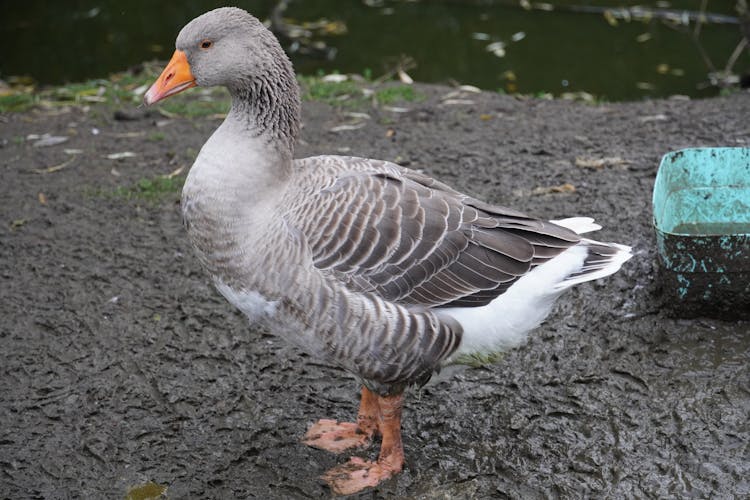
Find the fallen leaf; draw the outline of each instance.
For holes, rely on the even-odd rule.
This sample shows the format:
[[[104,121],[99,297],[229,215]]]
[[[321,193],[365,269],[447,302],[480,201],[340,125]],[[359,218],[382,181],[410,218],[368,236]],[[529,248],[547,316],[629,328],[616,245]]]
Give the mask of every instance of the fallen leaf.
[[[603,16],[607,22],[610,26],[615,27],[619,24],[615,16],[611,10],[605,10],[603,14]]]
[[[652,35],[650,33],[646,32],[641,34],[636,37],[636,41],[640,43],[644,43],[652,39]]]
[[[360,112],[348,112],[343,114],[345,115],[343,116],[351,117],[349,118],[360,120],[368,120],[372,118],[369,114]]]
[[[149,85],[148,84],[144,84],[132,90],[133,95],[139,97],[143,95],[149,87]]]
[[[485,121],[492,119],[492,115],[490,114],[486,114],[486,113],[484,114],[480,114],[479,116],[480,120]]]
[[[478,87],[471,85],[462,85],[458,87],[458,91],[459,90],[463,92],[477,93],[481,93],[481,91]]]
[[[63,169],[71,163],[75,158],[71,158],[60,164],[53,166],[45,168],[39,169],[34,169],[34,172],[41,174],[46,174],[56,172]]]
[[[21,227],[27,223],[27,219],[17,219],[13,220],[10,224],[11,229],[16,229]]]
[[[334,127],[328,130],[331,132],[338,132],[355,130],[361,128],[365,126],[365,123],[357,123],[359,124],[349,125],[342,125]]]
[[[106,155],[105,158],[112,160],[117,160],[134,157],[137,155],[134,153],[129,151],[125,151],[125,152],[114,153]]]
[[[590,158],[576,157],[575,164],[577,167],[598,170],[608,167],[623,165],[631,163],[629,161],[619,157]]]
[[[46,195],[42,192],[39,192],[38,195],[38,200],[40,204],[45,205],[47,204],[47,199]]]
[[[343,74],[330,74],[322,77],[321,79],[323,82],[340,83],[345,81],[348,80],[348,76]]]
[[[474,101],[467,99],[445,99],[447,100],[443,100],[441,104],[446,105],[473,105]]]
[[[37,141],[32,144],[33,147],[47,147],[57,145],[65,142],[69,140],[69,137],[65,136],[53,136],[49,134],[43,134]]]
[[[398,69],[397,74],[398,72],[399,79],[402,83],[410,85],[414,83],[412,78],[402,69]]]
[[[388,130],[387,128],[386,134],[385,134],[387,138],[390,138],[396,135],[396,133],[394,129],[390,128]]]
[[[179,175],[183,172],[184,168],[184,166],[180,166],[169,174],[163,176],[164,178],[171,179]]]
[[[497,41],[490,44],[486,47],[486,50],[496,56],[501,58],[506,55],[505,47],[505,43],[501,41]]]
[[[565,183],[557,186],[543,187],[538,187],[533,189],[531,193],[533,195],[539,195],[555,193],[572,193],[576,191],[575,186],[569,183]]]

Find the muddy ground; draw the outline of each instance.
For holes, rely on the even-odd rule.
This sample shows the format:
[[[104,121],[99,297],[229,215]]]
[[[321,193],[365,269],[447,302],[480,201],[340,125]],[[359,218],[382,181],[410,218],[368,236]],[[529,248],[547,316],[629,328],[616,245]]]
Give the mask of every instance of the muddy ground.
[[[667,316],[656,273],[649,197],[661,154],[687,146],[750,146],[750,94],[744,93],[703,101],[668,100],[594,105],[561,101],[525,100],[485,92],[441,101],[450,88],[421,86],[428,98],[402,113],[372,108],[363,128],[330,132],[352,118],[324,103],[306,102],[299,156],[337,152],[399,161],[483,198],[550,218],[590,214],[604,226],[598,237],[633,245],[636,255],[616,276],[572,290],[528,343],[494,366],[469,370],[409,395],[404,414],[406,471],[361,498],[588,498],[748,497],[750,489],[750,324],[709,319],[672,319]],[[116,119],[111,107],[43,109],[0,118],[0,498],[122,498],[134,487],[151,481],[168,487],[168,498],[320,498],[331,494],[318,475],[346,459],[299,444],[307,426],[320,417],[351,419],[357,409],[358,387],[349,376],[315,362],[272,336],[255,331],[213,290],[192,254],[181,224],[175,190],[153,202],[113,195],[113,189],[186,167],[218,122],[216,118],[168,120],[154,111],[127,109],[134,120]],[[35,148],[29,134],[69,135],[64,144]],[[578,159],[622,158],[598,170],[576,166]],[[543,194],[543,189],[567,183],[576,189]],[[105,156],[128,151],[136,155],[114,161]],[[376,447],[356,455],[376,457]]]

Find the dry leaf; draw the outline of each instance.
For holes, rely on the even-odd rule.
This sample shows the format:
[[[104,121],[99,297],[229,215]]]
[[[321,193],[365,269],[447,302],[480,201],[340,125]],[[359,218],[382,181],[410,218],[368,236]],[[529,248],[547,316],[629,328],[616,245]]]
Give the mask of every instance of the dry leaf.
[[[61,170],[70,164],[75,158],[74,157],[60,164],[53,166],[41,169],[34,169],[34,172],[42,174],[52,173]]]
[[[33,143],[32,147],[47,147],[57,145],[65,142],[69,140],[69,137],[65,136],[53,136],[49,134],[43,134],[37,141]]]
[[[338,132],[356,130],[365,126],[365,123],[357,123],[359,124],[349,125],[342,125],[334,127],[328,130],[331,132]]]
[[[348,80],[348,76],[343,74],[329,74],[329,75],[322,76],[321,81],[326,82],[336,83],[340,83],[345,81]]]
[[[641,34],[636,37],[636,41],[640,43],[644,43],[652,39],[652,35],[651,34],[646,32]]]
[[[409,85],[414,83],[412,78],[404,71],[402,69],[398,69],[397,73],[400,81],[405,84],[409,84]]]
[[[446,105],[473,105],[474,101],[467,99],[444,99],[441,104]]]
[[[532,190],[531,195],[541,195],[555,193],[572,193],[576,191],[575,186],[569,183],[565,183],[557,186],[543,187],[538,187]]]
[[[463,92],[477,93],[481,93],[481,89],[475,86],[471,85],[460,85],[457,89]]]
[[[163,176],[164,178],[171,179],[179,175],[183,172],[184,168],[184,166],[180,166],[169,174]]]
[[[350,117],[350,118],[358,120],[367,120],[372,118],[369,114],[360,112],[346,112],[348,113],[344,113],[344,116]]]
[[[615,27],[619,24],[617,19],[612,11],[608,10],[604,11],[603,16],[607,22],[610,26]]]
[[[38,195],[38,200],[40,204],[45,205],[47,204],[47,199],[46,195],[42,192],[39,192]]]
[[[134,153],[129,151],[125,151],[125,152],[114,153],[106,155],[105,158],[112,160],[117,160],[134,157],[137,155]]]
[[[489,44],[486,48],[486,50],[496,56],[501,58],[506,55],[505,46],[504,42],[499,41]]]

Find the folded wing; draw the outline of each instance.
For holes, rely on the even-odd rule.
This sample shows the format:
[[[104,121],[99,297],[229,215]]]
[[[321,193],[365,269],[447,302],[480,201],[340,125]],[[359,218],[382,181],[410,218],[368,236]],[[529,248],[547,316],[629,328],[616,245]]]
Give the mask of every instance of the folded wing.
[[[573,230],[527,216],[517,211],[487,204],[458,192],[432,178],[390,163],[349,157],[314,157],[303,161],[319,164],[303,167],[314,176],[327,178],[326,182],[310,182],[311,196],[289,213],[306,235],[316,268],[332,273],[353,290],[375,293],[389,301],[408,305],[429,307],[486,305],[534,268],[579,242],[581,238]]]

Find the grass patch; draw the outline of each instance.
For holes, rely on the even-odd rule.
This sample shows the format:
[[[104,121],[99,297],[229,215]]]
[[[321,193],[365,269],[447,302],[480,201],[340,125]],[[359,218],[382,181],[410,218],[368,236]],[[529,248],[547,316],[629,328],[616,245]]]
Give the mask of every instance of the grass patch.
[[[228,112],[231,104],[229,94],[227,90],[222,88],[213,88],[201,90],[189,90],[185,93],[174,96],[160,103],[159,107],[169,115],[173,115],[191,118],[216,115],[222,115]]]
[[[339,104],[346,100],[356,99],[361,100],[365,97],[359,85],[353,81],[348,79],[340,82],[328,81],[324,81],[320,76],[298,76],[298,80],[302,91],[302,99],[310,101],[319,101],[334,105]]]
[[[324,81],[321,76],[300,76],[298,78],[304,100],[323,102],[333,106],[351,108],[364,107],[374,99],[379,105],[387,105],[408,102],[417,102],[422,100],[426,97],[417,91],[413,86],[402,84],[385,85],[380,88],[373,90],[377,85],[365,77],[359,81],[348,78],[342,81]]]
[[[113,197],[122,199],[144,201],[152,203],[157,203],[176,194],[180,193],[185,180],[184,176],[167,177],[162,176],[151,178],[143,178],[139,180],[132,186],[121,186],[114,189],[111,193]]]
[[[23,112],[37,106],[48,108],[64,106],[95,106],[115,107],[140,105],[146,88],[156,80],[162,68],[158,63],[147,63],[139,73],[128,72],[116,73],[105,79],[96,79],[54,87],[38,89],[26,82],[2,91],[0,98],[0,112]],[[341,81],[325,81],[322,74],[315,76],[298,75],[303,100],[323,102],[334,106],[352,108],[368,106],[373,100],[378,104],[387,105],[402,102],[415,102],[425,98],[413,86],[401,84],[382,84],[372,81],[370,71],[366,70],[358,79],[349,77]],[[192,118],[225,114],[230,106],[230,98],[226,89],[220,88],[196,89],[171,97],[157,106],[166,115]]]
[[[375,96],[378,102],[379,103],[385,105],[404,102],[418,102],[424,100],[425,96],[417,91],[413,86],[409,85],[401,84],[386,87],[375,92]]]
[[[154,82],[162,69],[162,65],[157,63],[147,63],[139,73],[128,72],[116,73],[105,79],[96,79],[53,87],[39,89],[25,83],[3,91],[0,97],[0,112],[23,112],[37,106],[49,108],[67,106],[101,105],[111,107],[120,107],[124,105],[140,105],[146,88]],[[227,90],[211,88],[190,91],[171,98],[158,106],[168,115],[195,117],[226,113],[229,107],[229,98]]]
[[[4,95],[0,96],[0,112],[21,112],[28,109],[34,105],[34,96],[31,94],[11,94],[9,95]]]

